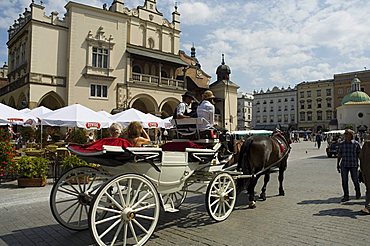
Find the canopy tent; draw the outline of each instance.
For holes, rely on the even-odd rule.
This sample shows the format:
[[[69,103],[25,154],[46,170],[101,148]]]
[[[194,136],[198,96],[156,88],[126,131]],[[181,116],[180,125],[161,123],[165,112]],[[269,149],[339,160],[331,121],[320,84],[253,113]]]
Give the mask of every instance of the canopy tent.
[[[42,116],[48,113],[52,112],[53,111],[43,106],[41,106],[36,108],[35,108],[31,110],[27,114],[38,118],[42,118]]]
[[[146,114],[140,111],[133,108],[126,110],[114,115],[110,118],[114,121],[121,123],[123,126],[127,127],[129,123],[133,121],[137,121],[141,123],[141,125],[145,128],[152,128],[163,127],[163,120],[155,116],[150,114]]]
[[[72,104],[74,105],[67,106],[56,110],[41,116],[41,124],[43,125],[56,126],[75,127],[89,129],[93,129],[108,128],[113,122],[111,119],[88,108],[79,104]]]
[[[27,123],[28,124],[32,124],[32,122],[27,122],[30,120],[34,122],[38,121],[37,120],[35,117],[28,115],[4,104],[0,103],[0,124],[2,124],[2,125],[10,123],[11,124],[23,124]]]
[[[19,110],[20,112],[24,113],[28,113],[32,110],[28,108],[24,108],[24,109]]]
[[[103,110],[100,111],[96,112],[100,114],[101,114],[109,118],[113,115]]]
[[[163,118],[164,128],[169,129],[173,127],[173,123],[172,119],[173,121],[173,116],[169,116],[171,117],[168,117],[164,119]]]

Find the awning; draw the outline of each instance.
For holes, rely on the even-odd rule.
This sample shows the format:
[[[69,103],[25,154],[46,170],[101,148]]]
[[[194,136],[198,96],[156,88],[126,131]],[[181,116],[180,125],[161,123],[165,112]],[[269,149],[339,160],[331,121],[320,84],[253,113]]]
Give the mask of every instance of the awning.
[[[160,60],[173,63],[179,64],[184,66],[188,65],[188,64],[181,60],[178,56],[164,53],[159,54],[159,53],[151,51],[144,50],[139,48],[129,47],[128,46],[125,50],[131,54],[133,54],[151,58]]]

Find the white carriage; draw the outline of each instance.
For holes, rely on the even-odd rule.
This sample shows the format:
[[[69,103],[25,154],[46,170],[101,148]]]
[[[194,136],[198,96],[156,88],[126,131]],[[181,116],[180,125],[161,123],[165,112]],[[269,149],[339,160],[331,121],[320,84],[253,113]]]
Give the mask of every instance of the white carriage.
[[[188,192],[205,194],[205,203],[207,211],[212,218],[217,221],[223,221],[229,216],[235,206],[236,196],[236,189],[235,180],[243,175],[235,170],[235,165],[224,169],[225,164],[232,156],[224,157],[220,160],[219,149],[222,144],[218,143],[209,149],[185,148],[181,151],[169,151],[158,148],[147,147],[141,148],[130,147],[125,149],[115,146],[103,146],[103,150],[98,152],[81,152],[72,149],[79,157],[91,163],[98,163],[103,168],[82,167],[74,168],[63,174],[53,187],[50,199],[50,204],[53,215],[60,224],[72,230],[84,230],[89,228],[96,243],[100,245],[142,245],[150,238],[156,227],[159,217],[160,207],[167,212],[175,212],[183,202]]]

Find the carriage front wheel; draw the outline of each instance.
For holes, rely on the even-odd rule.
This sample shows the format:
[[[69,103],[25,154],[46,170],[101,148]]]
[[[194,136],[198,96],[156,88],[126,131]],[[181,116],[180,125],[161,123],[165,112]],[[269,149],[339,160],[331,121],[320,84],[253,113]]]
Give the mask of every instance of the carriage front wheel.
[[[211,218],[217,221],[222,221],[228,218],[232,211],[235,205],[236,199],[236,187],[235,182],[233,178],[230,174],[226,173],[218,173],[212,180],[207,187],[206,198],[205,196],[206,202],[206,207],[207,211]]]
[[[95,241],[99,245],[142,245],[150,238],[154,231],[159,218],[160,205],[159,198],[157,191],[153,184],[144,176],[137,174],[123,174],[115,177],[110,180],[100,188],[92,203],[89,218],[89,225],[90,231]],[[102,212],[106,212],[104,218],[99,216]]]

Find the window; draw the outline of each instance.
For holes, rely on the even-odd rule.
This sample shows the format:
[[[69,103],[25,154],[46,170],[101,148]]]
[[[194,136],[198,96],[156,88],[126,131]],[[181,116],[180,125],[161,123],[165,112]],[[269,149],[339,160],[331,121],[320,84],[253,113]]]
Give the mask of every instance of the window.
[[[107,87],[106,85],[92,84],[90,86],[90,97],[101,98],[108,98],[108,92]]]
[[[328,98],[326,99],[327,103],[327,107],[329,107],[329,109],[332,105],[331,100],[331,98]]]
[[[140,66],[136,65],[134,65],[133,68],[133,73],[142,73],[141,70]]]
[[[304,98],[304,92],[300,92],[300,98]]]
[[[155,45],[154,40],[151,38],[149,38],[148,41],[148,45],[150,49],[153,49]]]
[[[264,107],[263,110],[263,112],[266,112],[266,107]]]
[[[300,109],[305,109],[304,101],[300,101]]]
[[[256,105],[259,105],[261,103],[258,101],[257,100]]]
[[[281,111],[281,106],[279,104],[278,109],[278,111]]]
[[[326,118],[327,120],[331,120],[332,118],[332,111],[327,111],[326,114]]]
[[[321,90],[319,90],[321,89],[317,90],[317,96],[320,97],[321,97]]]
[[[343,95],[343,90],[344,89],[340,88],[338,90],[338,95]]]
[[[307,91],[307,97],[310,98],[311,96],[311,91]]]
[[[264,104],[268,103],[264,100],[263,103]]]
[[[273,112],[274,111],[273,107],[270,107],[270,112]]]
[[[284,115],[284,122],[287,123],[288,121],[288,115],[286,115],[288,114]]]
[[[307,112],[307,121],[312,121],[312,112]]]
[[[273,104],[275,102],[272,100],[270,100],[270,104]]]
[[[278,99],[278,103],[281,103],[281,99]]]
[[[292,106],[291,104],[291,110],[294,110],[295,109],[293,104]]]
[[[300,112],[300,121],[305,121],[305,112]]]
[[[292,96],[291,100],[293,103],[295,101],[293,97]]]
[[[312,102],[313,101],[309,100],[307,102],[307,109],[311,109],[312,107]]]
[[[258,114],[260,112],[260,108],[258,106],[257,111]]]
[[[288,102],[288,99],[286,98],[285,97],[284,102]]]
[[[291,115],[291,122],[294,122],[295,120],[295,119],[294,115]]]
[[[318,111],[317,114],[317,120],[322,120],[322,111]]]
[[[281,123],[282,121],[282,116],[280,114],[278,117],[278,122]]]
[[[108,68],[108,49],[93,47],[92,52],[93,52],[92,57],[92,65],[93,67],[104,68]]]
[[[267,116],[264,116],[263,119],[263,123],[266,123],[267,121]]]
[[[321,99],[317,99],[317,108],[321,108],[322,104],[321,105],[322,100]]]
[[[331,96],[331,89],[326,89],[326,96]]]
[[[288,106],[286,104],[284,107],[284,111],[288,111]]]

